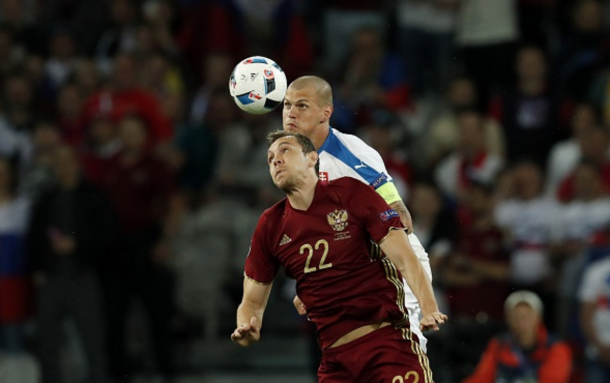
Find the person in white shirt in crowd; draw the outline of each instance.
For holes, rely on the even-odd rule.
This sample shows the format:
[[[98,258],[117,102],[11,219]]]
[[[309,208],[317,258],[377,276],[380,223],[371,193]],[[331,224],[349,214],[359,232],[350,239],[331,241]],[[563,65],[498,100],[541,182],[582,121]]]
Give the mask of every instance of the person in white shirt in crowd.
[[[578,293],[578,297],[581,304],[580,312],[581,326],[587,343],[585,352],[586,356],[585,375],[584,383],[605,383],[610,381],[610,255],[588,265],[584,271],[581,285]]]
[[[548,160],[546,175],[546,184],[545,189],[547,194],[551,195],[555,195],[558,187],[561,182],[575,167],[578,163],[581,157],[581,152],[579,142],[583,132],[595,124],[599,122],[600,117],[599,112],[594,105],[587,103],[580,103],[574,107],[571,117],[570,124],[571,136],[567,139],[556,143],[551,149]]]
[[[458,125],[458,143],[452,154],[440,162],[435,172],[435,179],[442,192],[450,198],[459,200],[469,184],[469,179],[484,183],[491,183],[503,166],[503,160],[488,151],[486,145],[484,116],[474,108],[469,108],[460,111],[456,117]]]
[[[576,304],[576,292],[584,264],[587,260],[588,250],[591,246],[607,246],[607,230],[610,226],[610,199],[603,189],[599,168],[593,163],[584,161],[576,166],[574,173],[574,199],[561,207],[556,221],[555,238],[552,253],[560,267],[561,272],[557,290],[558,298],[561,303],[557,305],[557,329],[563,336],[568,336],[569,324],[575,312]]]
[[[545,319],[552,318],[554,295],[547,285],[553,274],[549,252],[552,243],[553,223],[557,218],[559,206],[555,200],[547,197],[543,194],[543,178],[541,170],[534,162],[524,160],[512,166],[513,197],[499,202],[496,206],[494,215],[496,223],[504,231],[510,253],[511,277],[512,282],[515,287],[528,289],[537,292],[545,303]]]

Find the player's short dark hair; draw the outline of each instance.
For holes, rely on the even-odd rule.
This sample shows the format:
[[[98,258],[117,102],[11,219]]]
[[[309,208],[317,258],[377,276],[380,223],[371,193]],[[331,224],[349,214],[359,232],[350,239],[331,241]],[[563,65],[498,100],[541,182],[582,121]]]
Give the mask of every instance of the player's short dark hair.
[[[299,133],[290,132],[290,131],[279,130],[274,132],[269,133],[267,137],[268,141],[268,148],[276,141],[281,138],[286,137],[296,137],[297,141],[301,147],[304,154],[317,151],[312,141],[307,137]],[[319,173],[319,157],[315,167],[316,175],[320,174]]]

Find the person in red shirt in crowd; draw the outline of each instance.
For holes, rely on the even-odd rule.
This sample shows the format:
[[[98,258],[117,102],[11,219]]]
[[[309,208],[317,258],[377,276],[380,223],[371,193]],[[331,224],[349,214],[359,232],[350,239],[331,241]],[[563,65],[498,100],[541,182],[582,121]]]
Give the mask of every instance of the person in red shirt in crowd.
[[[79,87],[73,83],[67,83],[59,89],[58,95],[55,108],[56,110],[56,119],[63,141],[74,148],[79,148],[84,144],[86,132],[81,113],[84,102],[82,93]]]
[[[506,299],[504,307],[509,331],[491,340],[476,369],[472,375],[461,383],[478,383],[501,382],[511,383],[524,382],[543,382],[565,383],[569,381],[572,369],[572,355],[568,345],[548,332],[542,320],[543,305],[537,295],[529,291],[521,290],[513,293]]]
[[[148,139],[151,146],[156,147],[169,141],[173,134],[173,128],[168,118],[164,114],[158,100],[150,93],[142,88],[138,82],[138,72],[140,68],[138,59],[133,55],[125,53],[120,53],[114,59],[114,66],[110,82],[107,87],[90,96],[83,109],[83,123],[87,124],[96,117],[105,116],[117,122],[127,115],[138,115],[145,122],[145,126],[149,129]]]
[[[445,286],[451,316],[456,319],[449,334],[450,342],[448,354],[455,367],[453,373],[458,378],[463,378],[474,366],[487,341],[501,330],[503,322],[503,312],[502,303],[509,293],[510,262],[508,253],[504,248],[502,231],[494,224],[492,199],[493,192],[490,186],[473,180],[465,193],[458,215],[460,223],[454,251],[444,258],[437,274],[440,285]]]
[[[317,375],[320,383],[341,382],[403,381],[408,378],[429,382],[432,378],[426,357],[409,327],[409,320],[404,307],[403,276],[417,297],[424,315],[420,323],[422,330],[437,330],[448,318],[438,310],[430,281],[410,245],[399,215],[370,187],[347,176],[327,183],[318,182],[319,162],[317,151],[311,140],[298,133],[280,131],[269,135],[268,163],[271,176],[277,187],[286,193],[287,197],[263,213],[255,230],[246,260],[243,299],[237,311],[237,327],[231,336],[233,341],[243,347],[259,341],[263,316],[274,278],[281,265],[297,283],[297,293],[307,310],[308,319],[316,325],[318,341],[324,355]],[[380,244],[383,254],[370,251],[370,239]]]
[[[132,299],[137,296],[145,306],[150,320],[156,367],[165,378],[171,378],[173,373],[170,323],[174,312],[173,289],[173,276],[166,263],[170,253],[170,243],[178,229],[182,210],[181,196],[177,191],[173,176],[159,160],[151,154],[146,145],[148,128],[145,121],[135,116],[127,115],[119,122],[118,129],[122,147],[115,157],[106,162],[105,169],[98,182],[106,193],[116,212],[118,219],[119,235],[118,248],[106,258],[104,279],[107,311],[109,363],[112,376],[117,379],[133,372],[128,362],[126,346],[125,323]]]

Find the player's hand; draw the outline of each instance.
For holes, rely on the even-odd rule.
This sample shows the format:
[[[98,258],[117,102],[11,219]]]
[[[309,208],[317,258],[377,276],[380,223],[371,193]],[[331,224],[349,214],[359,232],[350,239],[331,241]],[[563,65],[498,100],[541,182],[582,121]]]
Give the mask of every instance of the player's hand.
[[[231,335],[231,340],[236,343],[243,347],[246,347],[253,343],[258,342],[260,338],[260,328],[257,321],[256,317],[251,317],[250,323],[246,323],[239,325]]]
[[[297,311],[300,315],[306,315],[307,313],[306,308],[302,301],[300,300],[298,296],[295,296],[294,300],[293,298],[293,303]]]
[[[430,314],[424,315],[420,322],[420,327],[421,331],[428,331],[432,330],[437,331],[440,329],[439,325],[444,324],[448,319],[447,315],[437,311]]]

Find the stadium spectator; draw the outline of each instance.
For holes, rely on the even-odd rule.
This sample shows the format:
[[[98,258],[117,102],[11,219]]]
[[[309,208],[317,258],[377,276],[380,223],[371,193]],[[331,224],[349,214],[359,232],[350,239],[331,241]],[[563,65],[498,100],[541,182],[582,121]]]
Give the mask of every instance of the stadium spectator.
[[[487,341],[501,330],[503,322],[502,303],[510,291],[510,262],[509,255],[504,246],[503,232],[496,225],[493,218],[492,191],[489,185],[473,181],[464,193],[464,197],[459,207],[458,219],[460,223],[454,248],[445,258],[436,275],[439,282],[445,288],[450,314],[454,319],[449,329],[448,340],[449,360],[454,361],[454,379],[460,380],[475,366],[479,355],[484,349]]]
[[[147,135],[150,145],[154,147],[161,147],[168,143],[173,134],[173,130],[170,122],[161,109],[159,102],[154,95],[144,89],[138,81],[142,63],[135,56],[127,54],[118,54],[114,60],[114,66],[110,82],[107,87],[91,95],[86,102],[83,111],[83,119],[86,124],[95,118],[101,116],[110,118],[116,123],[126,115],[137,114],[146,122],[146,127],[150,130]]]
[[[487,107],[492,95],[500,89],[507,89],[514,77],[511,72],[515,56],[515,50],[519,37],[519,32],[517,22],[516,0],[461,0],[457,21],[456,32],[456,43],[466,75],[474,79],[480,99],[478,104],[484,111]]]
[[[208,110],[212,94],[224,88],[233,68],[234,64],[231,60],[231,56],[225,53],[215,52],[211,52],[202,59],[201,64],[192,69],[200,70],[201,74],[196,77],[201,77],[202,81],[198,88],[194,92],[189,110],[189,120],[195,123],[201,123],[206,115]]]
[[[363,139],[367,143],[380,154],[388,172],[397,188],[399,193],[403,200],[407,200],[414,181],[414,171],[407,154],[401,147],[400,143],[405,141],[401,134],[401,127],[391,121],[392,115],[383,113],[384,116],[375,116],[371,124],[363,126],[360,135]]]
[[[40,120],[35,126],[31,136],[31,142],[32,148],[31,155],[21,168],[19,187],[19,192],[35,200],[44,192],[48,191],[54,184],[54,178],[51,167],[54,154],[62,145],[61,136],[58,127],[49,121]]]
[[[35,111],[37,106],[35,98],[33,85],[29,78],[23,73],[15,72],[6,77],[2,83],[2,104],[3,110],[6,120],[14,130],[24,132],[29,134],[31,131],[35,122]]]
[[[0,80],[4,80],[6,76],[14,71],[21,63],[25,54],[22,48],[15,43],[13,33],[6,27],[0,25]]]
[[[584,271],[578,297],[581,304],[580,314],[582,329],[586,339],[586,361],[584,382],[589,383],[601,383],[610,380],[610,323],[610,290],[609,286],[610,272],[610,256],[606,256],[588,265]]]
[[[45,63],[45,77],[50,93],[56,94],[61,87],[72,77],[74,72],[77,58],[76,53],[76,43],[72,31],[64,28],[57,28],[52,33],[49,39],[49,55]]]
[[[31,315],[31,289],[27,255],[25,250],[27,243],[26,235],[30,213],[31,199],[18,194],[18,176],[15,167],[8,158],[0,157],[0,316],[0,350],[12,354],[26,351],[26,333],[25,322]]]
[[[608,230],[610,226],[610,198],[604,190],[601,177],[600,170],[595,164],[583,160],[574,171],[574,198],[563,206],[559,212],[556,222],[556,231],[552,253],[555,259],[554,263],[560,271],[558,283],[557,296],[558,301],[556,317],[557,331],[561,334],[567,336],[570,329],[570,325],[576,321],[577,301],[577,291],[583,267],[589,256],[589,250],[593,247],[607,247],[609,243]],[[573,224],[578,221],[578,225]]]
[[[601,175],[603,192],[607,194],[610,193],[610,159],[608,155],[610,152],[610,141],[609,132],[603,127],[598,125],[594,125],[590,128],[585,130],[579,136],[580,161],[584,160],[593,164],[597,167]],[[565,203],[571,201],[574,197],[575,190],[574,179],[574,171],[572,170],[561,182],[558,187],[556,196],[558,200]]]
[[[55,112],[54,117],[60,129],[62,140],[66,143],[75,148],[80,148],[86,144],[86,128],[84,124],[81,111],[84,105],[85,98],[83,93],[79,87],[73,83],[66,83],[58,91],[55,106]]]
[[[388,50],[381,37],[381,30],[369,27],[362,27],[354,32],[351,38],[351,48],[346,55],[338,86],[334,97],[335,111],[333,115],[333,125],[344,132],[353,133],[362,125],[372,122],[373,114],[381,109],[394,112],[403,112],[412,107],[409,86],[404,69],[404,65],[400,56]]]
[[[551,146],[566,135],[559,126],[559,113],[560,109],[559,90],[551,80],[548,60],[544,51],[537,47],[525,46],[518,50],[515,66],[510,67],[515,69],[516,76],[514,86],[507,86],[497,100],[499,102],[498,111],[504,129],[508,158],[511,162],[527,158],[534,160],[542,167],[546,167],[546,162]]]
[[[435,179],[439,187],[446,196],[454,200],[460,200],[462,195],[472,180],[482,183],[491,183],[503,165],[503,160],[487,150],[484,130],[486,126],[484,118],[476,109],[469,108],[459,111],[456,117],[458,128],[458,142],[452,154],[439,163],[435,170]]]
[[[102,77],[94,61],[88,58],[80,58],[75,67],[74,82],[82,93],[83,100],[86,100],[95,93],[100,90],[102,83]]]
[[[91,121],[87,129],[86,144],[81,151],[81,160],[85,175],[89,180],[95,183],[100,183],[106,171],[106,168],[110,162],[114,160],[116,156],[121,149],[122,144],[119,138],[118,131],[116,124],[108,118],[103,117],[99,117]]]
[[[386,23],[385,19],[389,10],[389,3],[375,4],[365,0],[331,0],[318,3],[324,10],[322,15],[321,26],[323,33],[323,42],[321,47],[322,51],[321,56],[324,61],[323,68],[328,71],[333,71],[339,69],[342,60],[349,52],[349,46],[344,43],[350,41],[354,33],[359,29],[365,27],[373,28],[383,31]],[[387,42],[387,36],[382,35],[381,38]]]
[[[562,84],[567,95],[573,99],[579,100],[587,98],[591,83],[599,71],[607,68],[610,63],[610,39],[607,34],[607,30],[604,26],[602,2],[598,0],[581,0],[573,3],[573,10],[570,16],[570,27],[563,39],[558,56],[558,71],[559,83]]]
[[[513,190],[513,197],[497,204],[494,214],[497,225],[503,230],[510,255],[510,267],[511,283],[514,287],[523,288],[534,291],[541,297],[545,305],[545,322],[549,325],[554,324],[554,307],[555,296],[552,281],[556,278],[549,253],[553,238],[553,228],[558,216],[559,206],[555,200],[543,195],[543,174],[536,163],[529,161],[523,161],[511,166]]]
[[[136,0],[111,0],[109,3],[110,25],[105,29],[99,38],[95,50],[95,58],[99,67],[108,75],[111,71],[112,63],[115,56],[120,53],[133,53],[136,48],[136,27],[141,15]]]
[[[474,83],[470,78],[459,76],[449,81],[445,95],[445,100],[442,104],[441,109],[431,121],[427,131],[422,138],[426,147],[426,167],[433,168],[454,150],[458,142],[458,125],[457,116],[462,109],[477,108],[478,96]],[[481,117],[485,118],[484,125],[485,146],[488,152],[500,158],[505,158],[505,140],[502,128],[495,120],[481,113]]]
[[[557,338],[547,330],[542,319],[544,307],[541,301],[533,292],[521,290],[511,294],[505,301],[505,316],[510,331],[491,340],[482,356],[476,369],[472,375],[463,381],[463,383],[485,383],[495,381],[504,381],[508,382],[529,381],[565,383],[569,382],[572,365],[572,354],[567,344]]]
[[[455,60],[453,56],[457,10],[460,4],[460,0],[421,1],[415,0],[399,0],[396,6],[396,19],[397,25],[396,32],[397,50],[402,56],[407,68],[409,81],[412,87],[414,95],[418,97],[425,96],[427,92],[433,95],[440,93],[452,74],[452,64]]]
[[[579,146],[580,137],[592,126],[600,123],[600,116],[597,108],[592,103],[578,103],[573,109],[569,125],[570,131],[570,137],[553,145],[550,151],[547,163],[546,176],[546,184],[545,189],[547,194],[551,196],[555,196],[560,183],[575,167],[578,163],[581,157],[580,144]]]
[[[166,263],[171,254],[171,243],[177,231],[182,211],[181,199],[172,176],[163,162],[152,156],[146,145],[148,128],[145,121],[135,116],[123,116],[118,126],[121,149],[104,167],[99,183],[109,198],[117,214],[119,233],[117,249],[104,258],[104,276],[105,304],[107,311],[107,340],[111,377],[115,379],[137,372],[128,357],[125,322],[134,298],[139,298],[145,307],[149,320],[156,372],[168,380],[173,374],[171,323],[174,313],[174,278]]]
[[[52,168],[58,186],[43,194],[34,206],[28,233],[28,256],[37,290],[36,301],[36,343],[44,382],[63,382],[59,351],[63,344],[64,321],[69,317],[74,321],[86,355],[90,381],[104,383],[107,376],[105,354],[105,332],[103,305],[99,275],[102,258],[106,257],[115,240],[115,223],[111,208],[101,191],[82,179],[78,158],[74,149],[64,146],[56,150],[52,159]]]

